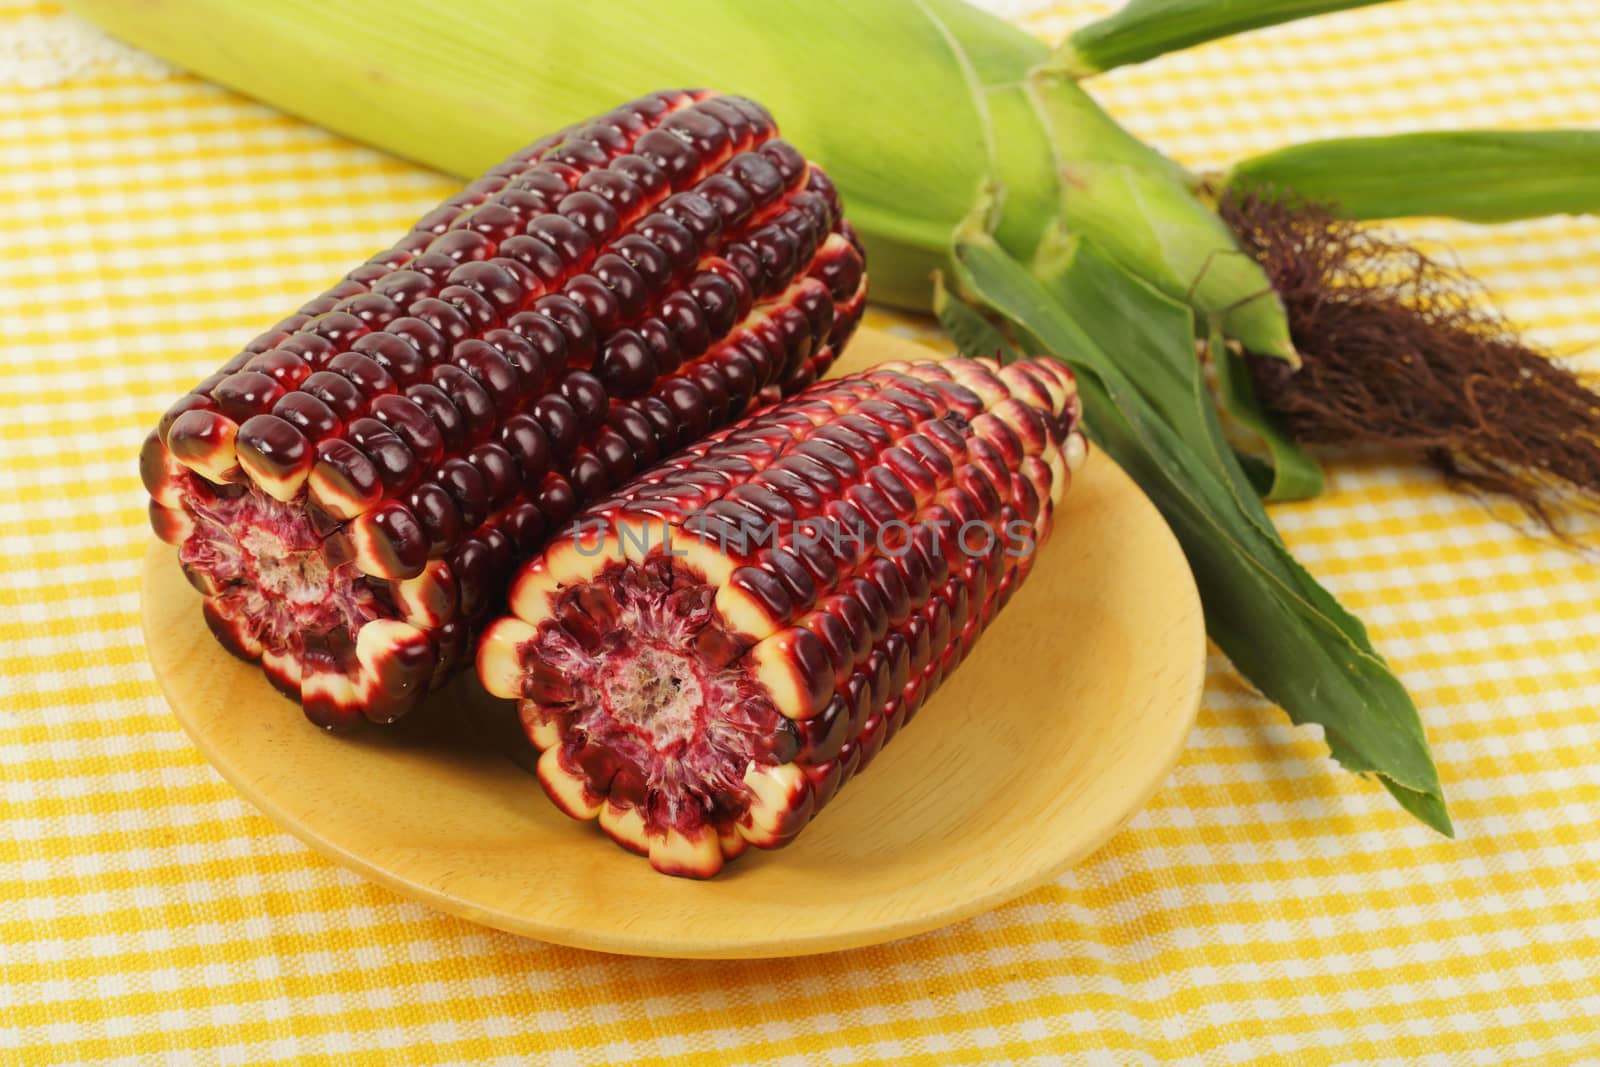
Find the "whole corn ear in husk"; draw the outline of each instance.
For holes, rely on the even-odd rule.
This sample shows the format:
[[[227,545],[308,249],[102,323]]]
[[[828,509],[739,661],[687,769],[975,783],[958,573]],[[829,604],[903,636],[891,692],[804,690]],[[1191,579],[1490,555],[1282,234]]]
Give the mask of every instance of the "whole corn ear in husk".
[[[539,757],[537,775],[556,805],[574,818],[597,819],[605,833],[667,873],[707,878],[750,845],[772,849],[793,839],[852,776],[864,770],[964,657],[1028,574],[1084,452],[1074,378],[1055,361],[886,363],[860,376],[824,382],[699,443],[593,505],[514,580],[509,615],[491,624],[478,650],[478,674],[491,694],[514,699]]]
[[[421,219],[407,236],[245,347],[170,409],[146,441],[141,462],[154,530],[175,547],[214,633],[329,729],[399,717],[470,658],[477,627],[501,602],[510,571],[584,504],[613,490],[631,475],[756,405],[802,389],[827,368],[862,314],[866,282],[860,253],[829,178],[782,139],[767,112],[749,100],[702,91],[651,93],[516,153]]]
[[[949,266],[950,238],[981,188],[997,179],[1007,192],[996,235],[1017,256],[1028,258],[1062,201],[1058,165],[1023,78],[1049,55],[1045,45],[1005,22],[956,0],[774,0],[753,5],[716,0],[679,0],[667,10],[648,0],[609,0],[601,6],[546,0],[323,4],[312,0],[243,4],[220,0],[71,0],[71,6],[126,39],[198,73],[338,131],[458,175],[476,175],[539,130],[554,128],[662,85],[706,85],[763,100],[784,128],[838,182],[874,267],[874,299],[926,311],[933,270]],[[1179,299],[1196,294],[1195,311],[1206,322],[1220,312],[1246,348],[1288,358],[1287,325],[1273,307],[1269,287],[1180,180],[1182,170],[1126,133],[1081,91],[1070,103],[1079,123],[1066,155],[1094,171],[1095,183],[1082,197],[1085,226],[1097,221],[1129,240],[1107,248]],[[1100,162],[1137,148],[1136,170],[1156,167],[1164,177],[1129,192],[1126,167],[1108,174]]]
[[[535,137],[666,85],[707,86],[761,100],[786,133],[838,182],[875,264],[897,264],[885,286],[874,281],[875,299],[925,304],[928,270],[947,253],[949,234],[990,169],[982,123],[945,38],[911,0],[854,3],[795,0],[750,4],[711,0],[610,0],[600,5],[553,0],[423,0],[412,2],[281,0],[261,4],[214,0],[86,0],[73,8],[118,35],[185,68],[322,125],[461,177],[478,175]],[[1026,229],[1049,212],[1055,188],[1042,138],[1026,104],[994,111],[995,135],[1015,147],[1018,166],[1005,176],[1019,211],[1018,246],[1031,243]],[[968,17],[987,34],[997,65],[1021,70],[1044,55],[1043,45],[1001,21],[972,10]],[[935,115],[939,135],[928,136]]]

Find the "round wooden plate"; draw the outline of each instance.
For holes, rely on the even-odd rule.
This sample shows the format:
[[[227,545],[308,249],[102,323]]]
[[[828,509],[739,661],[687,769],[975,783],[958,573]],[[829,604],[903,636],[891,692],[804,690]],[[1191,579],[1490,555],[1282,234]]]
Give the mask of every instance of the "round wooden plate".
[[[1169,774],[1197,712],[1204,676],[1205,642],[1200,603],[1183,555],[1155,508],[1111,460],[1094,453],[1072,487],[1051,538],[1027,581],[959,671],[794,844],[775,853],[752,849],[708,883],[661,876],[588,825],[559,814],[515,760],[517,740],[481,724],[499,710],[469,675],[432,698],[438,706],[391,727],[331,737],[304,721],[299,708],[272,690],[257,667],[232,658],[212,639],[172,549],[157,543],[148,553],[143,576],[143,622],[152,663],[177,717],[217,771],[276,823],[339,863],[398,892],[472,921],[551,942],[618,953],[678,957],[767,957],[815,953],[887,941],[948,924],[1023,894],[1090,854],[1136,812]],[[863,330],[840,370],[932,353],[886,334]]]

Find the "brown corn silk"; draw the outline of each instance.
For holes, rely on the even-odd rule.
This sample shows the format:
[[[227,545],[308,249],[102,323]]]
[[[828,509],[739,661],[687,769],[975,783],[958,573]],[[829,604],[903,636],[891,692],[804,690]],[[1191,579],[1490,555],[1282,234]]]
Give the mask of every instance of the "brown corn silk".
[[[712,92],[654,93],[534,144],[500,164],[420,220],[407,236],[257,339],[173,406],[144,444],[141,466],[156,534],[174,546],[217,637],[233,652],[262,664],[269,678],[326,728],[395,719],[470,659],[476,628],[502,601],[511,570],[584,504],[755,405],[801,390],[828,367],[860,318],[866,285],[860,249],[828,178],[785,142],[759,104]]]
[[[553,800],[572,817],[597,820],[608,835],[667,873],[707,878],[751,844],[769,849],[787,843],[910,720],[1026,577],[1084,450],[1075,380],[1059,362],[957,360],[888,363],[860,376],[825,382],[714,435],[592,506],[513,580],[509,615],[488,627],[478,649],[478,675],[491,694],[518,700],[520,716],[540,755],[537,775]]]
[[[1249,254],[1263,266],[1288,311],[1294,343],[1304,362],[1296,371],[1280,360],[1253,356],[1249,364],[1261,402],[1297,440],[1312,444],[1370,445],[1420,454],[1463,489],[1507,496],[1548,530],[1561,533],[1560,514],[1570,504],[1591,506],[1600,501],[1600,398],[1579,376],[1527,343],[1486,301],[1482,286],[1464,272],[1370,226],[1341,219],[1327,208],[1259,190],[1226,197],[1219,210]]]

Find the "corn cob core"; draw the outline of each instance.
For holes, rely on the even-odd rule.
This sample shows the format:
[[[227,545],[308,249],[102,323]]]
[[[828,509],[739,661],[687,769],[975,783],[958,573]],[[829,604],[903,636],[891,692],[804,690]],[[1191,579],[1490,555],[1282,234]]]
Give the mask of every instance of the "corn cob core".
[[[156,534],[175,546],[216,636],[236,654],[261,661],[270,679],[327,728],[394,719],[465,662],[475,628],[500,601],[515,560],[542,547],[549,531],[644,467],[735,418],[743,409],[802,389],[828,367],[860,318],[866,285],[860,250],[827,177],[780,139],[767,112],[748,100],[699,91],[654,93],[528,147],[422,218],[408,235],[256,340],[176,404],[146,440],[140,463]]]
[[[1030,569],[1058,502],[1085,453],[1075,381],[1059,363],[1041,360],[1009,364],[958,359],[941,362],[885,364],[864,375],[821,383],[702,442],[590,507],[513,580],[509,615],[491,623],[478,647],[478,674],[491,694],[517,699],[523,724],[540,753],[537,776],[560,808],[576,818],[595,819],[612,838],[668,873],[708,878],[750,844],[771,849],[792,839],[851,776],[866,766],[962,658]]]

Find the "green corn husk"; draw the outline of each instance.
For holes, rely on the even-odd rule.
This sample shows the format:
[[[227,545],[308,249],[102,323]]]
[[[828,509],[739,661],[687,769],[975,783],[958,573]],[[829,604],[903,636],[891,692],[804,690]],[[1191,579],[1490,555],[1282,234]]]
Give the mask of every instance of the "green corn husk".
[[[1261,266],[1240,252],[1228,227],[1193,194],[1198,180],[1121,128],[1074,82],[1042,71],[1030,77],[1027,85],[1055,152],[1060,185],[1060,217],[1073,232],[1089,237],[1125,267],[1169,296],[1186,302],[1208,325],[1214,323],[1250,351],[1296,361],[1284,309]]]
[[[1047,70],[1048,48],[1007,24],[955,0],[776,0],[762,4],[685,0],[667,6],[636,0],[579,5],[550,0],[457,0],[237,3],[227,0],[66,0],[109,30],[184,67],[337,131],[460,175],[471,175],[543,133],[659,87],[704,85],[757,98],[772,110],[786,136],[830,171],[867,246],[874,299],[926,311],[939,270],[981,290],[994,308],[1010,297],[973,257],[1044,294],[1054,331],[1007,311],[1020,330],[1071,362],[1070,343],[1086,337],[1109,361],[1127,360],[1129,378],[1085,376],[1102,443],[1166,508],[1202,580],[1211,632],[1244,672],[1300,722],[1323,723],[1336,755],[1351,769],[1376,773],[1409,811],[1443,831],[1449,824],[1415,711],[1356,623],[1287,555],[1256,500],[1244,467],[1210,431],[1216,421],[1194,355],[1195,340],[1223,333],[1249,351],[1295,359],[1284,310],[1264,275],[1201,198],[1192,175],[1131,136],[1071,81]],[[1133,280],[1139,299],[1109,291],[1116,314],[1132,316],[1100,338],[1062,327],[1065,288],[1107,277]],[[1275,472],[1257,471],[1281,496],[1315,489],[1316,466],[1264,426]],[[1007,344],[982,317],[941,290],[936,303],[965,348]],[[952,243],[981,190],[1004,190],[978,240]],[[1075,275],[1057,237],[1064,224],[1112,274]],[[1137,391],[1139,377],[1180,354],[1185,365],[1149,382],[1161,403]],[[1259,413],[1243,390],[1224,389],[1224,400],[1247,426]],[[1158,341],[1134,328],[1151,311],[1171,334]],[[1140,458],[1153,442],[1178,456],[1157,469]]]
[[[1010,257],[979,225],[972,225],[957,238],[957,269],[965,287],[1043,350],[1058,356],[1078,373],[1089,435],[1135,478],[1161,511],[1183,546],[1203,596],[1209,635],[1266,695],[1282,705],[1295,722],[1321,724],[1333,755],[1348,770],[1374,774],[1404,808],[1442,834],[1453,832],[1417,710],[1400,682],[1371,645],[1364,627],[1291,557],[1224,438],[1193,353],[1191,312],[1111,262],[1083,238],[1046,239],[1032,270]],[[1012,351],[974,323],[977,313],[945,301],[943,319],[972,355]]]
[[[1208,353],[1216,368],[1217,389],[1224,407],[1237,423],[1260,438],[1271,460],[1263,462],[1252,455],[1240,453],[1239,458],[1260,495],[1269,502],[1309,499],[1320,495],[1324,487],[1324,474],[1316,461],[1269,417],[1260,402],[1243,353],[1237,351],[1220,330],[1214,330],[1206,342]]]
[[[1140,63],[1174,51],[1252,30],[1326,13],[1373,5],[1388,0],[1131,0],[1125,7],[1108,17],[1076,30],[1051,59],[1051,68],[1071,77],[1081,78],[1126,65]]]
[[[1380,137],[1335,139],[1296,145],[1237,163],[1224,183],[1230,194],[1261,187],[1291,191],[1297,196],[1326,205],[1347,219],[1379,219],[1427,215],[1452,217],[1472,222],[1496,223],[1561,214],[1600,214],[1600,132],[1583,130],[1479,131],[1417,133]]]

